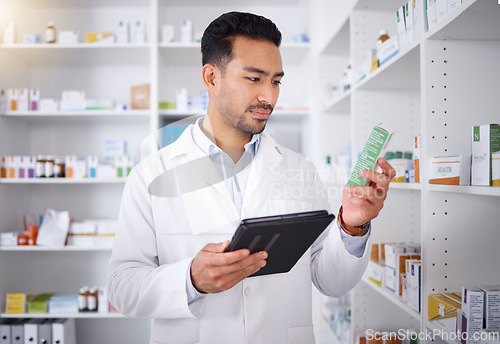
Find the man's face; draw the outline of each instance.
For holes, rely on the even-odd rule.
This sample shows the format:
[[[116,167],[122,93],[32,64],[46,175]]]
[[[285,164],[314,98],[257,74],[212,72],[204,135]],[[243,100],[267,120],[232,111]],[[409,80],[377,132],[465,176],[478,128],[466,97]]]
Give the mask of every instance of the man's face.
[[[284,74],[283,72],[281,56],[279,49],[275,44],[269,41],[255,40],[238,36],[233,41],[233,59],[227,64],[225,72],[220,75],[220,81],[214,98],[218,112],[227,125],[247,134],[261,133],[264,129],[268,119],[278,99],[280,87],[280,81]]]

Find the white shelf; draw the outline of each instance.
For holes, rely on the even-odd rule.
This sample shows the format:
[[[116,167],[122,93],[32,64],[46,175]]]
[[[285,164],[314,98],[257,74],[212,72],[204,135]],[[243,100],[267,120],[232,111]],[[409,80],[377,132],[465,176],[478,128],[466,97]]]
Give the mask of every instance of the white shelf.
[[[96,121],[105,120],[114,120],[118,121],[127,120],[149,120],[150,113],[149,110],[128,110],[124,111],[104,110],[90,110],[86,111],[60,112],[62,111],[48,112],[30,111],[26,112],[12,111],[7,111],[3,116],[14,119],[20,119],[32,121],[35,120],[54,120],[58,121],[65,120],[98,120]]]
[[[296,6],[302,4],[302,0],[276,0],[272,1],[264,0],[255,0],[250,3],[254,6],[258,5],[259,6]],[[158,3],[176,7],[183,6],[190,7],[201,6],[207,6],[207,2],[203,0],[194,0],[190,1],[182,0],[160,0]],[[210,0],[210,6],[228,6],[235,7],[238,5],[248,5],[248,1],[244,0]]]
[[[30,178],[20,179],[0,178],[0,184],[123,184],[126,182],[126,178],[88,178],[84,179],[62,178]]]
[[[378,11],[388,11],[395,12],[404,2],[400,0],[386,0],[382,1],[362,0],[357,0],[355,6],[355,10]]]
[[[126,318],[125,316],[119,313],[114,312],[106,313],[92,313],[90,312],[86,313],[80,313],[55,314],[45,313],[31,313],[15,314],[1,313],[0,318],[64,318],[87,319],[109,319]]]
[[[109,247],[85,247],[71,246],[55,247],[33,246],[20,246],[4,247],[0,246],[0,251],[13,252],[100,252],[102,251],[107,252],[113,249]]]
[[[150,4],[148,0],[74,0],[70,2],[63,0],[21,0],[18,2],[22,2],[32,8],[69,7],[69,8],[74,7],[146,7]]]
[[[390,183],[389,190],[393,189],[402,190],[415,190],[419,191],[422,190],[422,184],[418,183]]]
[[[0,49],[30,50],[32,49],[39,50],[53,50],[51,49],[58,50],[67,49],[71,50],[76,49],[76,50],[83,49],[141,49],[150,48],[152,44],[146,43],[90,43],[86,43],[64,44],[59,43],[49,44],[48,43],[30,44],[17,43],[15,44],[0,44]]]
[[[420,313],[417,312],[412,309],[398,299],[394,294],[387,290],[383,288],[376,285],[367,278],[364,275],[361,281],[376,291],[382,296],[391,302],[405,312],[411,316],[416,320],[420,321],[420,317],[421,317]]]
[[[197,42],[188,43],[176,42],[170,43],[159,43],[158,46],[160,50],[160,61],[168,65],[171,64],[194,65],[201,66],[201,44]],[[281,44],[280,49],[282,55],[283,63],[296,63],[301,61],[309,50],[311,46],[310,43],[285,43],[287,42]]]
[[[466,40],[500,40],[500,20],[497,19],[500,17],[500,6],[497,1],[469,0],[460,5],[457,9],[450,13],[430,31],[425,34],[426,39],[441,40],[455,39]]]
[[[333,101],[330,104],[326,105],[322,112],[327,113],[343,113],[347,114],[350,113],[350,107],[351,91],[349,90],[341,94]]]
[[[459,193],[463,194],[478,195],[487,196],[500,197],[500,187],[476,186],[467,186],[445,185],[441,185],[429,184],[425,186],[428,191],[444,192]]]
[[[418,90],[420,87],[420,53],[419,55],[420,42],[416,42],[405,51],[399,53],[390,60],[370,74],[358,83],[354,83],[351,87],[355,90],[370,90],[374,89],[395,90]]]
[[[331,35],[331,36],[320,50],[320,53],[323,55],[350,56],[350,52],[349,27],[350,23],[349,16],[339,29]]]
[[[149,61],[149,55],[151,44],[94,44],[79,43],[75,44],[14,44],[10,45],[0,44],[0,52],[4,52],[10,54],[13,59],[23,61],[32,66],[57,65],[64,65],[69,64],[78,65],[93,66],[103,64],[120,65],[118,64],[135,65],[147,65]]]

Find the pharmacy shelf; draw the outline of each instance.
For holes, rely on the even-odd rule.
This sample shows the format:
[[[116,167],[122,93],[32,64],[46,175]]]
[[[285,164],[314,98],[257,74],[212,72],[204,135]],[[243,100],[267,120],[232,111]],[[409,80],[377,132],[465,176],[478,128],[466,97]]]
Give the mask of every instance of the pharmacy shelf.
[[[125,316],[121,314],[116,312],[104,313],[97,313],[86,312],[82,313],[64,313],[60,314],[42,313],[34,313],[12,314],[4,313],[0,314],[0,318],[64,318],[87,319],[108,319],[125,318]]]
[[[292,6],[290,5],[296,6],[302,4],[302,0],[276,0],[272,1],[264,0],[253,0],[251,4],[254,6],[258,5],[259,6]],[[188,7],[200,7],[207,6],[207,2],[204,0],[193,0],[189,1],[183,0],[160,0],[159,3],[162,4],[168,4],[168,6],[173,6],[177,7],[181,6]],[[228,6],[235,7],[239,5],[248,5],[248,1],[244,0],[210,0],[210,6]]]
[[[91,7],[145,7],[149,6],[150,0],[73,0],[69,2],[65,0],[22,0],[18,1],[27,5],[31,8],[46,8],[55,7],[59,8],[64,7],[68,8],[77,7],[77,8],[84,7],[84,8]]]
[[[420,321],[421,315],[417,312],[412,309],[402,302],[391,292],[383,288],[378,286],[371,281],[364,275],[361,281],[376,291],[382,296],[391,302],[405,312],[411,316],[416,320]]]
[[[149,110],[128,110],[124,111],[104,110],[90,110],[84,111],[63,112],[59,111],[51,112],[40,112],[30,111],[26,112],[14,111],[9,111],[1,116],[32,121],[33,120],[55,120],[59,121],[64,120],[94,120],[98,121],[103,120],[149,120],[150,113]]]
[[[129,65],[147,65],[149,62],[149,55],[151,48],[151,44],[91,44],[82,43],[72,44],[42,44],[0,44],[0,53],[5,53],[9,54],[16,60],[23,61],[32,66],[57,65],[67,65],[67,64],[88,66],[103,65],[118,65],[122,64]]]
[[[426,39],[441,40],[455,39],[468,40],[500,40],[500,22],[498,19],[500,15],[500,4],[496,1],[471,0],[463,3],[456,9],[444,18],[431,30],[425,34]]]
[[[349,114],[350,112],[350,107],[351,91],[346,91],[340,95],[333,101],[327,105],[325,107],[322,111],[324,113],[338,113]]]
[[[356,84],[351,87],[355,90],[378,90],[382,89],[387,90],[418,90],[420,87],[420,42],[416,42],[409,47],[406,51],[398,53],[397,55]]]
[[[0,246],[0,251],[13,252],[98,252],[102,251],[107,252],[113,249],[110,247],[88,247],[70,246],[56,247],[34,246],[11,246],[13,247],[3,246],[5,247]]]
[[[402,190],[414,190],[421,191],[422,189],[422,184],[418,183],[390,183],[389,190],[393,189]]]
[[[146,43],[83,43],[65,44],[59,43],[51,44],[47,43],[31,44],[15,43],[17,44],[0,44],[0,49],[30,50],[34,49],[37,50],[46,50],[44,49],[53,50],[63,50],[96,49],[139,49],[150,48],[152,44]]]
[[[193,65],[201,66],[201,44],[197,42],[188,43],[176,42],[171,43],[160,43],[158,44],[160,55],[160,61],[168,65],[172,64],[187,65]],[[302,61],[304,57],[310,49],[311,45],[310,43],[289,43],[285,42],[281,44],[280,49],[282,55],[283,63],[296,63]]]
[[[338,339],[336,335],[330,327],[326,318],[322,316],[321,315],[321,319],[319,321],[320,325],[318,329],[320,331],[321,331],[322,338],[327,338],[327,341],[323,343],[324,342],[317,342],[317,344],[342,344]]]
[[[441,333],[442,329],[442,328],[434,324],[430,321],[426,320],[428,321],[425,321],[425,326],[429,329],[434,333],[438,334]],[[448,338],[444,337],[446,338],[441,338],[443,341],[449,344],[461,344],[461,341],[457,340],[452,340],[449,338]]]
[[[126,182],[126,178],[89,178],[83,179],[61,178],[27,178],[23,179],[5,178],[0,178],[0,184],[123,184]]]
[[[446,185],[442,185],[428,184],[425,188],[430,191],[441,192],[459,193],[463,194],[480,195],[487,196],[500,197],[500,187],[476,186],[464,186]]]
[[[320,50],[320,55],[349,56],[350,52],[350,48],[349,31],[350,21],[348,17],[339,29],[332,34]]]
[[[394,12],[404,3],[400,0],[386,0],[382,1],[362,0],[358,0],[355,5],[354,10],[377,11],[387,11]]]

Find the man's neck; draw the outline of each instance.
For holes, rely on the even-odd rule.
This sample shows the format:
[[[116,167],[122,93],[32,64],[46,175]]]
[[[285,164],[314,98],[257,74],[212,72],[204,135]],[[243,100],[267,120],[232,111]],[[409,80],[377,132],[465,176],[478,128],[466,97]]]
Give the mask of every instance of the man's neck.
[[[208,114],[204,119],[202,127],[202,130],[208,138],[218,146],[218,147],[229,155],[235,163],[240,159],[244,151],[244,145],[251,141],[252,136],[251,134],[243,133],[234,128],[227,126],[220,118],[219,121],[215,115],[211,118]]]

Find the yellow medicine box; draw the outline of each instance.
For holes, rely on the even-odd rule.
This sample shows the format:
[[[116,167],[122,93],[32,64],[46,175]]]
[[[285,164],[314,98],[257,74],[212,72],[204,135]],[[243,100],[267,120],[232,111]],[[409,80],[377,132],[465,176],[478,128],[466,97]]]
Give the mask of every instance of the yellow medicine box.
[[[428,294],[428,319],[436,325],[441,328],[446,332],[450,333],[456,331],[457,319],[458,312],[461,308],[461,303],[457,302],[455,298],[451,298],[446,296],[442,294]]]
[[[26,295],[27,294],[21,293],[7,293],[6,302],[6,313],[9,314],[21,314],[25,313]]]
[[[110,43],[114,43],[114,34],[110,32],[87,32],[85,36],[85,42],[88,43],[95,43],[100,42],[104,43],[105,42]]]

